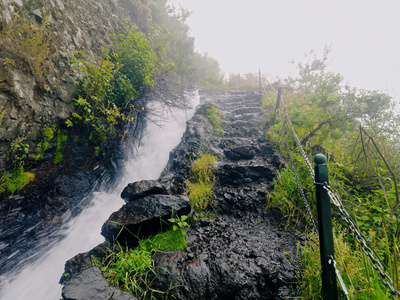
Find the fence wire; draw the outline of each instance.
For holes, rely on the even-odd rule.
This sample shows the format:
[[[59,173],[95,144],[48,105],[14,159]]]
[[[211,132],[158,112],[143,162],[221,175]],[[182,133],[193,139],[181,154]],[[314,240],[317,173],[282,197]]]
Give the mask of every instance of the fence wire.
[[[350,300],[348,291],[343,280],[339,271],[336,267],[336,262],[332,256],[330,256],[328,263],[331,264],[333,264],[333,266],[335,270],[336,275],[338,279],[344,294],[347,300]]]

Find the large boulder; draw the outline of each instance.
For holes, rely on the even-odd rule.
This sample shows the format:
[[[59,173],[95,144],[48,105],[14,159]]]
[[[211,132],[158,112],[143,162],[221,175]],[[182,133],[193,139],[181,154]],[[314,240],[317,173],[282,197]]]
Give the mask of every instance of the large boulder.
[[[121,198],[126,202],[131,202],[150,195],[159,194],[177,194],[176,179],[172,176],[166,176],[161,179],[157,180],[143,180],[128,184],[128,186],[126,186],[121,194]]]
[[[180,216],[189,214],[191,210],[189,199],[185,196],[159,195],[151,195],[126,204],[119,210],[113,213],[110,217],[104,224],[102,228],[101,234],[110,242],[117,240],[124,243],[135,244],[139,238],[147,237],[162,230],[162,227],[173,214]]]

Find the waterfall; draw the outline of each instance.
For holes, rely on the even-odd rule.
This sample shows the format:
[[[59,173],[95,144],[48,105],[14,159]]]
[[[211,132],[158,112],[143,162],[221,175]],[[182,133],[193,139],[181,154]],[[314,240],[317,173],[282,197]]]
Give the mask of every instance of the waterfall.
[[[36,254],[34,258],[27,259],[21,271],[4,274],[0,280],[0,300],[18,300],[22,299],[39,300],[55,300],[61,298],[61,287],[58,282],[64,270],[64,265],[67,260],[80,253],[86,252],[105,240],[100,234],[102,224],[107,220],[111,213],[119,209],[125,203],[120,197],[121,192],[128,183],[148,179],[157,179],[168,161],[169,153],[179,142],[186,127],[186,120],[192,117],[194,109],[189,111],[176,110],[173,115],[168,112],[169,117],[153,118],[147,125],[140,143],[137,149],[129,151],[123,169],[115,186],[107,186],[99,187],[97,192],[94,192],[83,200],[90,204],[76,217],[67,221],[58,231],[52,234],[62,237],[58,242],[50,247],[43,246],[44,252]],[[199,103],[199,96],[197,92],[192,98],[193,107]]]

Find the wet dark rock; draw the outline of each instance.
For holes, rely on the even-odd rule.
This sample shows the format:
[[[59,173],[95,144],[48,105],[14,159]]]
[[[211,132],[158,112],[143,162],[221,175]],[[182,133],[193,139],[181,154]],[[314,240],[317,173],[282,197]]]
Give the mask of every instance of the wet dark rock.
[[[161,229],[162,220],[167,221],[174,214],[179,216],[189,214],[191,210],[189,199],[185,196],[161,195],[152,195],[130,202],[121,207],[121,209],[113,213],[110,217],[104,224],[102,228],[101,234],[105,237],[107,241],[112,242],[116,240],[124,242],[136,243],[136,238],[147,237],[160,231]]]
[[[251,159],[254,157],[255,153],[255,151],[253,147],[249,146],[238,146],[240,147],[235,147],[224,151],[225,156],[230,159],[235,161],[238,160],[246,160]]]
[[[127,203],[150,195],[159,194],[172,194],[176,193],[176,183],[174,178],[167,176],[159,180],[143,180],[128,184],[121,194],[121,196]]]
[[[84,270],[76,276],[70,279],[67,286],[63,287],[62,294],[63,299],[70,300],[86,300],[90,299],[103,300],[138,300],[131,293],[121,290],[110,285],[107,281],[102,275],[101,270],[97,267],[91,267]]]
[[[168,194],[168,190],[157,181],[155,180],[143,180],[137,182],[131,183],[125,188],[121,194],[122,199],[124,199],[127,203],[144,197],[147,196],[155,194]]]

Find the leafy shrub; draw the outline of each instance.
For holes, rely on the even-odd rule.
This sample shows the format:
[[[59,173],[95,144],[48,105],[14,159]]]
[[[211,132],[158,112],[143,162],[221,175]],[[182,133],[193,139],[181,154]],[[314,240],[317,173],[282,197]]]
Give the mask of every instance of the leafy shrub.
[[[131,102],[140,95],[145,87],[154,85],[154,78],[160,71],[157,67],[157,57],[145,35],[134,28],[128,28],[128,34],[112,35],[114,41],[110,49],[104,49],[104,54],[100,57],[98,62],[86,62],[82,57],[83,51],[75,51],[76,58],[72,60],[74,70],[81,76],[79,94],[75,102],[76,109],[71,119],[66,122],[67,126],[72,126],[76,122],[90,126],[92,132],[91,136],[95,144],[101,143],[100,138],[118,134],[123,137],[126,133],[120,130],[120,125],[126,120],[133,121],[133,118],[127,117],[134,108]]]

